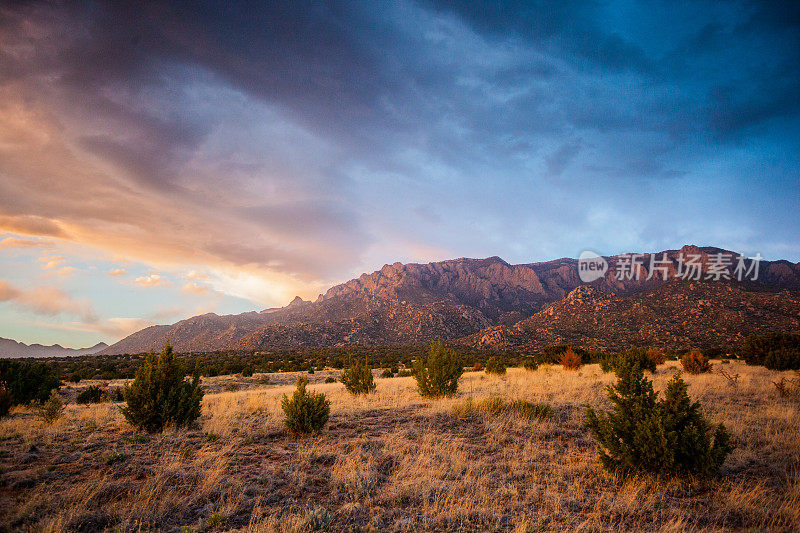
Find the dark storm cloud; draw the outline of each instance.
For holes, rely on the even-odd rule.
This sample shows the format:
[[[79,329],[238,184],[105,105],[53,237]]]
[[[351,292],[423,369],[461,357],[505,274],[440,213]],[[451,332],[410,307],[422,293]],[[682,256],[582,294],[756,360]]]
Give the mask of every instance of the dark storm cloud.
[[[522,55],[505,67],[476,64],[464,42],[435,47],[399,24],[398,13],[383,6],[345,2],[305,3],[252,2],[222,3],[114,3],[39,15],[47,24],[64,17],[68,29],[77,24],[78,38],[49,59],[64,69],[60,82],[81,91],[102,87],[139,87],[181,80],[159,80],[162,62],[202,65],[253,96],[290,108],[293,117],[331,134],[359,138],[359,127],[371,132],[388,127],[417,128],[425,111],[451,112],[468,122],[482,123],[491,114],[517,118],[507,126],[529,130],[533,121],[516,112],[546,100],[563,108],[533,117],[549,118],[559,113],[582,127],[590,119],[599,127],[648,127],[647,118],[641,124],[602,113],[609,102],[597,100],[597,111],[575,112],[569,104],[528,85],[534,80],[568,86],[570,77],[606,70],[612,97],[625,104],[614,73],[634,72],[647,82],[671,85],[707,78],[707,85],[696,88],[686,102],[673,102],[678,111],[693,112],[698,119],[706,113],[709,126],[726,132],[781,113],[798,111],[787,96],[798,87],[798,65],[797,2],[738,7],[738,16],[729,24],[707,21],[681,41],[648,43],[650,54],[625,34],[638,20],[619,21],[626,14],[614,5],[586,1],[552,2],[442,2],[420,4],[441,15],[453,16],[497,43],[520,37],[545,56],[534,61]],[[755,48],[754,61],[743,74],[765,85],[741,103],[736,71],[719,63],[738,59],[723,52],[733,41],[738,48]],[[203,124],[171,123],[155,124],[153,116],[126,117],[150,123],[141,126],[161,131],[173,141],[192,146],[203,133]],[[504,107],[479,101],[480,88],[459,86],[454,79],[468,73],[495,94],[517,89],[522,93]],[[685,12],[703,19],[701,2],[675,8],[666,24],[679,24]],[[105,99],[85,98],[105,114],[124,113]],[[628,104],[646,100],[646,92],[660,87],[634,87]],[[385,98],[404,111],[412,111],[412,116],[394,116],[386,110]],[[717,52],[701,66],[686,58]],[[579,109],[592,109],[592,94],[573,105]],[[576,67],[572,72],[559,71],[556,61]],[[11,60],[10,71],[27,72]],[[501,120],[490,120],[489,127],[501,128]],[[765,56],[767,46],[779,53]],[[468,106],[448,109],[450,103]]]
[[[747,200],[749,179],[729,151],[770,143],[772,152],[787,150],[781,139],[796,138],[799,83],[798,3],[726,4],[711,2],[634,4],[586,2],[464,2],[430,1],[379,4],[355,2],[180,2],[31,4],[0,8],[0,88],[5,91],[8,118],[19,108],[37,118],[49,136],[39,152],[31,149],[36,136],[21,150],[5,153],[2,210],[6,214],[101,228],[105,221],[160,236],[163,246],[205,253],[237,265],[254,263],[307,277],[332,278],[349,271],[390,228],[399,241],[413,241],[465,255],[504,246],[535,258],[552,251],[544,240],[558,240],[562,230],[590,240],[606,233],[600,228],[584,231],[578,217],[553,225],[564,213],[623,210],[622,204],[649,205],[649,190],[668,181],[678,188],[721,178],[708,167],[728,168],[736,202]],[[660,193],[665,210],[686,196],[678,189],[673,200]],[[790,224],[780,238],[797,240],[797,224]],[[767,152],[755,147],[746,157],[757,163]],[[608,245],[619,248],[638,243],[634,236]],[[431,213],[435,213],[437,234],[428,231]],[[796,183],[796,174],[774,178]],[[23,162],[39,157],[36,170]],[[755,220],[754,236],[766,221]],[[6,128],[23,128],[10,118]]]

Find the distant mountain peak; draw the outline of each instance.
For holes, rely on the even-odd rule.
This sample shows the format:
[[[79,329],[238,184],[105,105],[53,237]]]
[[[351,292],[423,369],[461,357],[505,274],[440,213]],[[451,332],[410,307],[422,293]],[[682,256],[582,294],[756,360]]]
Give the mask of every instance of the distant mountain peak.
[[[93,346],[88,348],[81,348],[77,349],[65,348],[59,344],[49,345],[45,345],[34,343],[30,345],[10,339],[4,338],[0,338],[0,358],[7,357],[11,358],[34,357],[57,357],[94,354],[108,347],[106,343],[100,342]]]
[[[300,296],[295,296],[295,298],[285,307],[290,308],[294,308],[302,306],[306,304],[310,304],[311,302],[303,300]]]

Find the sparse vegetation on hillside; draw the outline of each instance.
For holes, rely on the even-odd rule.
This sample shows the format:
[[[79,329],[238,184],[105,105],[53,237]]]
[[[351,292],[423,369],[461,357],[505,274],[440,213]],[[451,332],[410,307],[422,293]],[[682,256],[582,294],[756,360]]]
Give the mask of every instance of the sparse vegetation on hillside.
[[[330,402],[323,393],[308,392],[306,388],[309,380],[301,376],[297,382],[297,386],[291,398],[285,395],[281,398],[281,406],[285,415],[285,426],[292,433],[300,434],[318,432],[324,427],[330,417]]]
[[[633,344],[651,343],[670,348],[695,347],[722,350],[712,356],[716,358],[732,351],[729,347],[739,345],[749,335],[762,332],[766,329],[800,332],[800,301],[796,287],[789,291],[763,291],[744,284],[723,284],[712,282],[673,281],[628,294],[612,291],[594,290],[588,286],[581,290],[580,298],[563,298],[516,324],[514,328],[482,330],[465,340],[472,346],[490,346],[497,350],[526,351],[556,342],[583,346],[589,350],[619,351]],[[685,323],[691,315],[691,324]]]
[[[158,357],[153,353],[149,354],[144,364],[137,372],[133,383],[125,388],[124,395],[127,405],[122,411],[126,419],[136,427],[152,433],[162,431],[166,426],[187,427],[201,415],[200,402],[204,393],[199,384],[199,376],[195,375],[190,383],[186,380],[180,366],[176,362],[171,346],[167,344]]]
[[[692,402],[688,395],[686,383],[677,374],[668,382],[663,399],[659,400],[650,380],[646,379],[637,357],[628,356],[618,360],[616,366],[617,383],[608,389],[608,395],[613,405],[612,411],[598,413],[591,407],[587,407],[585,424],[602,447],[600,457],[603,466],[611,472],[623,474],[647,473],[661,475],[689,474],[707,476],[715,474],[733,448],[726,427],[721,424],[713,431],[702,415],[699,402]]]
[[[371,368],[365,359],[357,358],[355,360],[351,360],[349,365],[343,372],[341,376],[341,381],[349,392],[354,395],[373,393],[376,387]]]
[[[462,358],[452,350],[443,346],[441,339],[431,344],[427,359],[419,359],[414,364],[413,373],[418,385],[420,394],[424,397],[436,398],[454,395],[458,388],[458,382],[463,372],[464,362]]]

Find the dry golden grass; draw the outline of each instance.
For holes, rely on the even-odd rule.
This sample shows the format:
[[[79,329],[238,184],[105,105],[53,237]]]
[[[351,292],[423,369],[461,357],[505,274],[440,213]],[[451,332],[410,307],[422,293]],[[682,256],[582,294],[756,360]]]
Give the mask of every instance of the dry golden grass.
[[[800,530],[800,410],[797,404],[779,397],[772,383],[783,374],[735,363],[715,366],[713,374],[685,375],[692,397],[701,400],[710,420],[725,423],[738,445],[717,478],[710,480],[620,480],[601,471],[596,446],[582,424],[584,404],[607,405],[604,388],[615,379],[592,364],[571,372],[548,364],[531,373],[517,368],[500,377],[472,371],[463,376],[457,398],[422,400],[412,378],[378,379],[376,393],[354,398],[339,384],[313,384],[310,388],[327,393],[331,401],[332,420],[322,434],[297,440],[284,435],[280,397],[292,390],[296,375],[271,376],[272,385],[262,385],[257,378],[220,377],[208,380],[199,429],[145,436],[124,423],[117,404],[69,405],[65,417],[46,427],[31,410],[17,408],[0,426],[0,526],[12,530],[199,530],[295,531],[312,530],[469,530],[492,531],[585,530],[589,531]],[[505,412],[493,413],[486,400],[494,398],[551,403],[555,413],[545,420],[530,420]],[[667,362],[653,378],[659,391],[678,368],[678,362]],[[741,376],[735,385],[716,372],[722,367]]]

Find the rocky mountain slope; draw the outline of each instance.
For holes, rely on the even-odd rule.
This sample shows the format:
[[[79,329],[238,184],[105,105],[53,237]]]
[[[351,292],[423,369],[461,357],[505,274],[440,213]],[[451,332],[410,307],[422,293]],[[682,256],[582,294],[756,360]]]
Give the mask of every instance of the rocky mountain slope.
[[[57,357],[94,354],[108,347],[106,343],[101,342],[94,346],[87,348],[74,349],[62,347],[58,344],[50,345],[33,344],[29,345],[16,341],[12,339],[0,338],[0,358],[46,357]]]
[[[180,351],[209,351],[229,349],[264,350],[303,346],[362,345],[422,343],[439,337],[452,340],[477,334],[494,335],[496,331],[530,331],[518,328],[520,321],[540,316],[543,308],[561,300],[581,285],[577,260],[567,258],[541,263],[510,265],[497,256],[484,259],[457,259],[426,264],[394,264],[333,287],[312,302],[297,298],[286,307],[226,316],[208,314],[190,318],[172,325],[150,327],[135,333],[106,349],[101,353],[136,353],[160,348],[168,340]],[[590,284],[597,292],[624,300],[671,283],[661,278],[673,278],[680,273],[679,256],[693,254],[699,257],[701,271],[706,272],[721,249],[686,246],[681,249],[651,254],[639,254],[634,262],[637,276],[620,280],[615,273],[631,261],[629,254],[606,258],[609,267],[605,275]],[[758,283],[733,283],[748,294],[760,291],[800,290],[800,265],[782,261],[771,262],[761,261]],[[659,275],[648,276],[653,258],[662,260],[656,265]],[[497,346],[517,342],[502,340]],[[727,270],[733,275],[734,260]],[[489,345],[473,339],[466,342]]]
[[[575,344],[586,348],[602,350],[619,350],[634,345],[671,348],[692,347],[736,346],[749,335],[774,331],[800,331],[800,291],[766,291],[762,288],[727,282],[671,280],[656,287],[628,296],[622,296],[588,285],[578,287],[561,300],[546,307],[532,316],[512,326],[494,326],[459,341],[463,344],[481,348],[522,351],[533,351],[552,344]]]

